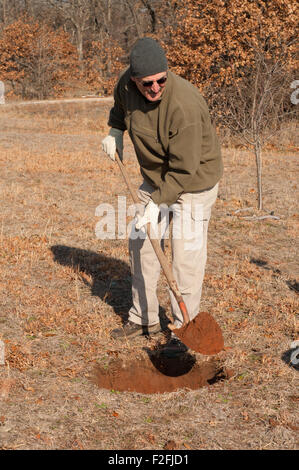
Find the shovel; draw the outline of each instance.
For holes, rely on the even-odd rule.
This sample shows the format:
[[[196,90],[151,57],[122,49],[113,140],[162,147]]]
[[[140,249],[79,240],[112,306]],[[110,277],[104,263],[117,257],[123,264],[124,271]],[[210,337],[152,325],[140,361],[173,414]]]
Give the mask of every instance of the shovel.
[[[169,286],[178,304],[183,317],[183,325],[177,329],[173,323],[168,324],[168,328],[187,346],[194,351],[198,352],[205,355],[211,355],[219,353],[224,347],[224,343],[222,333],[218,324],[212,316],[206,312],[201,312],[197,314],[195,318],[191,321],[184,301],[173,275],[171,267],[162,249],[158,240],[150,236],[150,222],[147,225],[147,234],[165,275]],[[115,158],[135,204],[140,202],[137,195],[134,190],[129,179],[126,169],[116,152]]]

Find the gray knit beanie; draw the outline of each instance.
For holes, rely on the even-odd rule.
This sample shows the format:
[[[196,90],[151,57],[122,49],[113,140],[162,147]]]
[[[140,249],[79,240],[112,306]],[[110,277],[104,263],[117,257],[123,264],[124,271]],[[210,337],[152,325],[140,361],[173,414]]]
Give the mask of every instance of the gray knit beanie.
[[[168,69],[167,58],[166,60],[165,52],[157,41],[149,37],[145,37],[136,41],[131,52],[130,57],[130,70],[131,76],[137,78],[154,75],[165,71]]]

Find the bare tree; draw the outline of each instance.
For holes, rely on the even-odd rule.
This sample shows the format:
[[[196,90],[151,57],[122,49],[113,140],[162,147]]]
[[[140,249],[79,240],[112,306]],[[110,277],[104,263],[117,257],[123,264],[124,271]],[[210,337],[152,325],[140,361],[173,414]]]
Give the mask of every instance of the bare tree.
[[[156,12],[152,1],[148,0],[141,0],[142,3],[147,10],[149,14],[151,21],[151,32],[154,33],[155,33],[157,24]]]
[[[15,21],[19,16],[26,14],[29,16],[34,16],[36,11],[39,10],[44,0],[0,0],[0,17],[4,26]]]
[[[125,2],[128,7],[135,25],[137,36],[139,39],[142,35],[142,30],[140,18],[140,15],[137,14],[136,7],[136,2],[133,0],[125,0]]]
[[[175,17],[174,13],[175,9],[175,3],[171,1],[163,0],[141,0],[142,4],[147,11],[150,22],[150,32],[154,34],[158,33],[161,38],[168,34],[167,29],[169,25],[175,25]]]
[[[2,13],[2,19],[4,26],[7,24],[7,11],[8,5],[7,0],[3,0],[1,1]]]
[[[83,49],[84,33],[89,29],[90,25],[90,11],[92,7],[92,0],[49,0],[50,4],[59,11],[65,20],[69,21],[73,29],[75,36],[76,47],[77,47],[79,62],[82,69],[83,67],[83,55],[84,57]]]
[[[289,89],[291,81],[291,72],[288,72],[288,68],[282,48],[281,55],[273,57],[264,47],[254,50],[254,60],[245,77],[233,77],[233,85],[221,91],[221,100],[220,123],[230,129],[233,135],[238,136],[246,147],[254,151],[256,166],[258,197],[258,209],[263,210],[262,181],[262,152],[265,145],[273,136],[278,134],[284,121],[289,118],[295,110],[290,107]]]

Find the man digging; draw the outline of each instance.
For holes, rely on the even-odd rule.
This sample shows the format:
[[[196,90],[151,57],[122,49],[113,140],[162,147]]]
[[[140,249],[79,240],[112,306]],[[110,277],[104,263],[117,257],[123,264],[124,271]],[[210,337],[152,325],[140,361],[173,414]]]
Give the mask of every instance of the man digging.
[[[171,209],[173,215],[172,246],[172,261],[173,273],[187,308],[191,321],[199,311],[207,253],[207,242],[208,226],[212,208],[217,198],[218,184],[223,172],[223,167],[220,148],[211,120],[207,104],[196,87],[169,70],[165,53],[159,43],[151,38],[141,38],[135,44],[130,55],[130,66],[121,76],[114,90],[114,105],[110,111],[108,124],[111,128],[109,134],[102,142],[103,150],[114,162],[116,149],[121,159],[123,152],[123,133],[127,131],[134,146],[143,180],[138,192],[140,203],[135,219],[129,241],[129,248],[132,276],[132,291],[133,303],[129,313],[128,320],[122,327],[111,331],[112,338],[133,337],[158,333],[161,329],[159,318],[159,304],[156,291],[160,273],[160,265],[149,239],[145,235],[145,227],[149,221],[154,232],[163,238],[168,222],[165,216],[165,207]],[[176,328],[181,328],[183,321],[182,314],[174,296],[170,291],[172,314]],[[187,347],[173,335],[165,348],[175,354],[187,351]],[[196,230],[186,230],[186,222],[189,218]]]

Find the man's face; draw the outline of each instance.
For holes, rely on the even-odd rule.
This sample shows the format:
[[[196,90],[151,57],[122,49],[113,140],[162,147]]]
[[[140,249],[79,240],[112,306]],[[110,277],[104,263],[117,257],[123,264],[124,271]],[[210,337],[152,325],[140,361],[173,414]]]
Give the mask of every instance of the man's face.
[[[131,78],[135,83],[138,89],[142,94],[145,97],[152,102],[158,101],[161,97],[165,88],[167,77],[167,72],[165,71],[157,74],[140,78],[136,78],[132,77]]]

